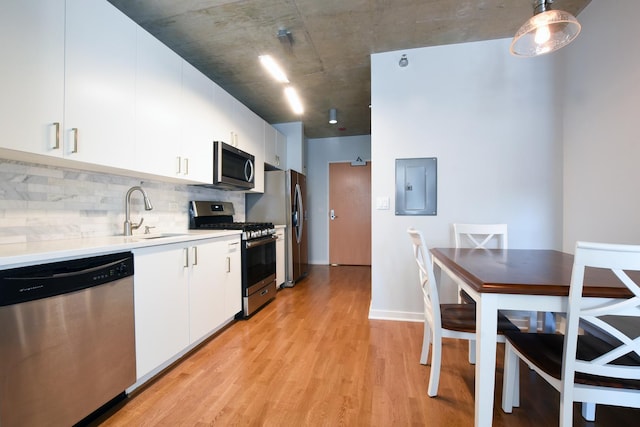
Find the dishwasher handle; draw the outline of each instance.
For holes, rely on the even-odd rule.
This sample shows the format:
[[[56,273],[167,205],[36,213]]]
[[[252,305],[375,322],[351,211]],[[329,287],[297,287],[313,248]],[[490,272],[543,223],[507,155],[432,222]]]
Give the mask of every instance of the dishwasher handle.
[[[17,268],[0,271],[0,306],[6,306],[64,294],[119,280],[133,275],[133,256],[132,252],[126,252],[45,264]]]

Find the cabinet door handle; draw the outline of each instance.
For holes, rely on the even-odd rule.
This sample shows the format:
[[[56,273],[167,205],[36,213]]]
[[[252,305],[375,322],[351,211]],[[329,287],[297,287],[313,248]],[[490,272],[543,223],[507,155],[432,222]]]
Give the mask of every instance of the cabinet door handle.
[[[54,122],[53,124],[55,128],[55,144],[53,148],[54,149],[59,149],[60,147],[60,123],[58,122]]]
[[[231,271],[231,261],[230,257],[226,257],[227,271],[227,273],[230,273]]]
[[[189,253],[188,248],[184,248],[183,251],[184,258],[183,261],[183,268],[188,268],[189,264]]]
[[[72,128],[73,136],[73,148],[71,151],[71,153],[78,153],[78,145],[79,133],[78,128]]]
[[[181,158],[182,157],[178,156],[176,158],[176,174],[181,174]]]
[[[188,175],[189,171],[189,160],[188,158],[184,158],[184,175]]]
[[[194,246],[193,249],[193,261],[192,265],[194,266],[198,265],[198,250],[197,246]]]

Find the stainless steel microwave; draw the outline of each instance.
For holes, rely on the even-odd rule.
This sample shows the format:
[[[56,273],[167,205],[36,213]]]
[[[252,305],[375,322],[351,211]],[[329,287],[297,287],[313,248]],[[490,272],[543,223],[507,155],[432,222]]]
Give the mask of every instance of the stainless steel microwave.
[[[214,141],[214,168],[213,187],[228,190],[248,190],[254,188],[255,168],[254,166],[255,160],[254,156],[228,144],[220,141]]]

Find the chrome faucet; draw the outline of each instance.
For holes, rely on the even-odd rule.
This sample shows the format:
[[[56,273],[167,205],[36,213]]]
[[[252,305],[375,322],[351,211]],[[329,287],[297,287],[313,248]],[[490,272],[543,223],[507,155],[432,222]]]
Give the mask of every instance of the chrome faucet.
[[[137,190],[141,192],[143,196],[144,200],[145,210],[152,210],[153,207],[145,191],[139,186],[134,186],[127,191],[125,198],[125,210],[124,233],[125,236],[132,236],[132,230],[137,229],[141,226],[143,222],[143,218],[141,218],[140,222],[136,224],[130,221],[130,210],[131,194]]]

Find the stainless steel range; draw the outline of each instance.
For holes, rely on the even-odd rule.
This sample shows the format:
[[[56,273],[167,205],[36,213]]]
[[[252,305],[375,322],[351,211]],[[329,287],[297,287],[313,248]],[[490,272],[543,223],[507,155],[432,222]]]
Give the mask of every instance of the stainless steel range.
[[[243,300],[243,311],[237,316],[245,318],[249,316],[276,297],[276,244],[276,229],[272,223],[264,222],[233,222],[233,216],[235,212],[232,202],[202,201],[191,201],[189,207],[189,229],[200,230],[206,229],[213,230],[242,230],[241,258],[242,262],[242,295],[237,296]]]

